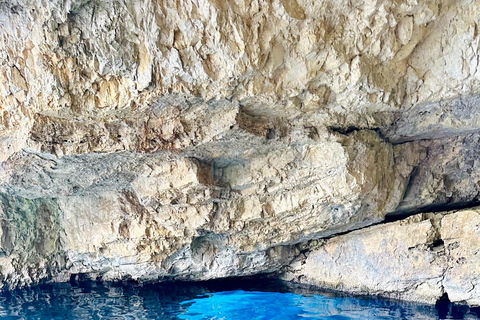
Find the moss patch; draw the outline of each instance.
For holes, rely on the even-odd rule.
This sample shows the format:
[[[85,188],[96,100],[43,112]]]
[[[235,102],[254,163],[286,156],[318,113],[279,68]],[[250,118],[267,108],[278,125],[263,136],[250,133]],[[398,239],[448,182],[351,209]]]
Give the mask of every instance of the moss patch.
[[[59,208],[55,199],[47,198],[41,198],[31,199],[15,195],[0,193],[1,227],[2,232],[1,241],[1,248],[5,254],[18,253],[24,253],[28,255],[37,254],[41,256],[45,256],[51,254],[57,250],[59,246],[60,225]]]

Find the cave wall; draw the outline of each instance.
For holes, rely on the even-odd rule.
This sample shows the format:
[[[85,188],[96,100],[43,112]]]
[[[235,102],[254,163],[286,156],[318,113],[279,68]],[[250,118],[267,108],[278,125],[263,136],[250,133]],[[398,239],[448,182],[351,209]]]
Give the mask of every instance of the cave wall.
[[[478,277],[480,271],[473,267],[457,268],[452,257],[457,253],[469,261],[474,252],[444,252],[432,243],[457,238],[460,246],[479,247],[476,228],[468,239],[438,226],[454,218],[467,229],[475,224],[469,215],[454,211],[479,205],[479,57],[480,4],[476,1],[360,1],[255,0],[115,1],[79,0],[65,1],[15,0],[0,4],[0,199],[1,229],[0,288],[12,288],[50,280],[63,281],[80,272],[104,280],[129,279],[154,282],[169,279],[196,280],[279,272],[286,279],[355,292],[433,302],[445,293],[455,301],[478,305],[477,294],[462,284],[451,290],[454,281]],[[379,240],[385,247],[368,251],[351,250],[351,245]],[[347,275],[349,260],[355,262],[368,277]],[[433,218],[419,218],[384,224],[423,211]],[[334,247],[350,249],[342,259],[334,258]],[[317,270],[324,264],[336,271],[325,275]],[[419,262],[413,262],[409,247],[417,248]],[[384,273],[383,259],[392,263]]]

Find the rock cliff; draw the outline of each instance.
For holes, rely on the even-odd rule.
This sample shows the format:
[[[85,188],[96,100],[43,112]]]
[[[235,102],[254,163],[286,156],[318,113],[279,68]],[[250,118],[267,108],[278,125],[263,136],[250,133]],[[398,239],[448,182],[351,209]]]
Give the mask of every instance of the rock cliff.
[[[413,1],[205,0],[73,0],[69,1],[15,0],[0,3],[0,287],[5,289],[47,281],[65,281],[80,274],[103,280],[133,279],[141,281],[196,280],[270,273],[292,280],[342,290],[432,303],[442,297],[476,306],[480,304],[477,282],[480,275],[476,253],[480,247],[478,213],[479,195],[480,97],[479,38],[480,4],[476,1]]]

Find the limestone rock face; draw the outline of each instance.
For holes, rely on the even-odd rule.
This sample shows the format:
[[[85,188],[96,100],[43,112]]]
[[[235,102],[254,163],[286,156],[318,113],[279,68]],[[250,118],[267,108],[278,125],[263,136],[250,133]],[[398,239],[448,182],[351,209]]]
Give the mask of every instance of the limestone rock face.
[[[476,132],[467,135],[450,138],[443,138],[427,141],[413,142],[396,146],[397,162],[405,169],[409,174],[408,185],[405,186],[403,199],[396,209],[396,213],[411,212],[418,210],[445,210],[450,207],[476,205],[479,201],[479,191],[480,171],[478,156],[480,134]]]
[[[317,123],[340,127],[352,126],[366,128],[382,126],[386,120],[379,112],[398,110],[478,92],[479,84],[477,23],[480,11],[476,1],[379,2],[374,0],[360,1],[315,1],[305,0],[273,1],[257,0],[249,4],[233,1],[190,0],[185,2],[112,0],[99,2],[14,0],[3,3],[0,9],[1,27],[0,105],[1,160],[27,146],[31,127],[34,140],[46,140],[45,148],[55,141],[41,136],[45,133],[41,127],[53,122],[69,127],[78,126],[102,136],[111,131],[104,125],[122,122],[121,109],[127,114],[126,118],[135,117],[135,111],[151,98],[168,92],[187,93],[209,100],[213,98],[233,98],[248,106],[262,101],[272,109],[276,105],[291,115],[308,114]],[[83,145],[76,148],[75,152],[131,150],[136,146],[118,144],[114,141],[102,146],[91,142],[91,149]]]
[[[291,265],[290,273],[284,276],[288,279],[292,279],[305,283],[361,294],[370,294],[429,303],[433,303],[443,295],[442,283],[446,259],[442,252],[429,249],[436,236],[436,230],[429,220],[418,221],[419,217],[413,217],[408,221],[398,222],[370,227],[328,240],[318,248],[307,254],[306,260],[304,256]]]
[[[471,305],[480,306],[479,279],[479,271],[478,243],[480,235],[479,229],[480,221],[480,213],[478,209],[473,210],[468,210],[445,216],[442,220],[441,230],[440,230],[448,259],[443,285],[451,301],[466,302]]]
[[[334,289],[362,294],[371,294],[406,300],[433,303],[446,293],[451,302],[466,303],[472,306],[480,306],[479,295],[477,287],[480,274],[478,252],[480,208],[469,210],[415,215],[405,220],[371,227],[333,238],[315,245],[312,251],[301,255],[290,265],[283,277],[287,279]]]
[[[392,191],[395,180],[392,147],[381,141],[374,132],[366,132],[321,142],[311,140],[288,145],[281,142],[256,137],[242,131],[236,131],[210,142],[175,153],[167,150],[150,154],[124,152],[57,157],[48,153],[41,153],[31,150],[18,154],[14,160],[3,165],[4,172],[9,173],[1,192],[7,200],[0,200],[9,218],[2,223],[6,236],[1,242],[8,261],[14,253],[29,256],[22,244],[25,240],[17,235],[33,227],[13,224],[8,219],[23,220],[22,211],[10,209],[10,202],[47,202],[54,206],[57,217],[54,224],[38,212],[38,208],[31,208],[28,214],[38,217],[34,227],[44,232],[56,227],[56,248],[64,264],[50,270],[49,276],[59,280],[68,279],[71,274],[86,273],[113,280],[127,277],[139,280],[178,279],[205,279],[273,272],[293,259],[297,251],[294,245],[307,240],[357,228],[379,221],[398,204],[401,194]],[[4,285],[9,286],[34,281],[19,275],[11,282],[6,275]],[[375,171],[373,158],[383,162],[385,170]],[[50,238],[37,237],[38,246],[46,246]],[[371,174],[359,177],[359,168],[369,169]],[[21,271],[14,268],[8,272]]]
[[[476,1],[279,0],[229,1],[209,0],[146,0],[66,1],[14,0],[0,3],[0,288],[10,288],[51,280],[65,281],[73,274],[86,273],[93,278],[150,280],[175,279],[206,279],[277,272],[301,254],[310,252],[304,272],[313,282],[356,292],[380,294],[432,302],[446,291],[454,300],[477,304],[473,264],[452,262],[472,256],[477,242],[472,216],[453,213],[440,219],[413,219],[374,227],[340,236],[336,235],[419,212],[452,210],[477,204],[480,184],[478,153],[480,118],[477,110],[480,99],[479,39],[480,3]],[[337,263],[361,264],[366,279],[356,279]],[[369,255],[379,265],[391,262],[391,270],[402,270],[397,274],[386,271],[375,279]],[[330,275],[313,274],[316,264],[328,266]],[[318,250],[306,244],[334,237]],[[452,228],[441,231],[450,224],[461,225],[467,238]],[[430,248],[439,240],[453,244],[443,249]],[[337,254],[336,248],[343,248],[350,261]]]
[[[480,115],[477,107],[480,102],[480,96],[474,94],[473,96],[459,97],[454,99],[444,100],[428,103],[423,103],[403,113],[397,113],[396,119],[392,125],[382,129],[385,138],[394,143],[403,143],[408,141],[437,139],[447,137],[455,137],[459,135],[466,135],[470,133],[479,131],[480,123]]]

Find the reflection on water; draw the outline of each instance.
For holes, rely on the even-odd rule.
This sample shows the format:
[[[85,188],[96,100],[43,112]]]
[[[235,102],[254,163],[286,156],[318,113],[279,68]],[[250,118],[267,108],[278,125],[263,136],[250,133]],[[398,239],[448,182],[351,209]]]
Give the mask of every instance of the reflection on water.
[[[194,320],[205,319],[311,319],[478,319],[477,311],[464,306],[447,305],[431,306],[371,299],[361,299],[318,292],[311,289],[274,281],[244,280],[238,281],[220,281],[191,284],[176,283],[140,285],[136,284],[106,284],[91,282],[46,285],[9,292],[0,293],[0,318],[5,319],[188,319]]]
[[[423,306],[414,304],[396,303],[380,300],[362,299],[347,297],[330,297],[322,295],[301,295],[292,293],[266,292],[237,290],[209,294],[190,300],[181,303],[187,310],[178,316],[181,319],[199,320],[204,319],[303,319],[307,318],[316,319],[376,319],[380,320],[393,319],[439,319],[440,315],[436,308],[431,306]],[[478,319],[474,314],[461,313],[456,310],[455,319]],[[446,314],[447,318],[453,318],[450,311],[450,315]]]

